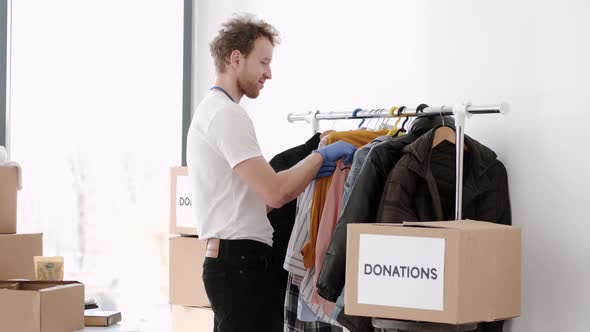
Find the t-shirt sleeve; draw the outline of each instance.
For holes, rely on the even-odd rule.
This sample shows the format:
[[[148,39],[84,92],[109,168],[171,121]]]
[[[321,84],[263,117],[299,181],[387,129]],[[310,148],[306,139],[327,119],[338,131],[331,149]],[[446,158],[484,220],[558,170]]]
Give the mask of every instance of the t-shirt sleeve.
[[[231,168],[246,160],[262,155],[258,142],[253,124],[251,120],[244,110],[236,109],[222,109],[212,119],[206,134],[209,143],[222,157],[226,159]]]

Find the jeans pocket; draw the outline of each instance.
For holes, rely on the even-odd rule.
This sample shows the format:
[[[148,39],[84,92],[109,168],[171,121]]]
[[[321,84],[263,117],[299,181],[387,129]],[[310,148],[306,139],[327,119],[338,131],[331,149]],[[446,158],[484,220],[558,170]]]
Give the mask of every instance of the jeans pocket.
[[[210,279],[221,279],[226,278],[227,273],[225,267],[223,263],[220,259],[214,258],[206,257],[203,266],[203,280]]]
[[[205,257],[203,264],[203,266],[221,266],[222,263],[220,258]]]
[[[241,256],[241,260],[239,262],[238,267],[240,271],[261,271],[266,272],[271,270],[272,264],[272,256],[260,255],[250,255],[246,254],[246,255]]]

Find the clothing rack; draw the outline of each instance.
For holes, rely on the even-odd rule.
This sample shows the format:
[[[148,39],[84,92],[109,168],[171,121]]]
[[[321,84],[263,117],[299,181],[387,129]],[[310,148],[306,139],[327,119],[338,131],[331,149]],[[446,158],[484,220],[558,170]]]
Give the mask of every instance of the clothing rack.
[[[315,111],[310,111],[304,114],[299,114],[289,113],[287,119],[291,123],[299,121],[311,122],[313,134],[319,130],[319,120],[359,119],[411,117],[422,116],[438,116],[449,115],[455,117],[456,146],[456,179],[455,220],[462,220],[462,198],[463,176],[464,136],[465,118],[473,115],[488,114],[501,114],[506,115],[509,111],[509,104],[505,102],[495,105],[474,106],[469,102],[464,102],[453,106],[445,106],[418,108],[411,108],[405,107],[399,111],[394,108],[390,109],[373,109],[369,110],[357,109],[351,112],[341,111],[320,112],[319,110]]]

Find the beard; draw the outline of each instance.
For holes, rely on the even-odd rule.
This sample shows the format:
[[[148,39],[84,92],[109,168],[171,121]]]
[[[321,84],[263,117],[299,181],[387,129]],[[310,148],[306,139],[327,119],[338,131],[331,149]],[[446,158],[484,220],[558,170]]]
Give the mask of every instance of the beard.
[[[258,86],[258,81],[245,79],[243,78],[238,77],[238,86],[241,90],[248,98],[253,99],[257,98],[260,94],[260,90]]]

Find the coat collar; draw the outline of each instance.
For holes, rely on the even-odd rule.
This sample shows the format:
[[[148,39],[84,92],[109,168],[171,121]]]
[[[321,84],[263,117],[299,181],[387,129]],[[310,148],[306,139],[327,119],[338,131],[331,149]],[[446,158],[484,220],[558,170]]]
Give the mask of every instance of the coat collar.
[[[479,193],[487,190],[491,185],[489,180],[483,176],[496,159],[497,156],[495,152],[465,134],[465,144],[468,148],[468,155],[471,160],[471,167],[468,169],[464,169],[465,174],[465,178],[463,191],[464,201],[469,201],[476,197]],[[432,144],[434,137],[435,130],[441,126],[438,126],[421,136],[414,142],[403,149],[404,153],[413,157],[407,167],[428,181],[431,194],[438,196],[438,192],[433,192],[432,188],[433,184],[429,182],[435,181],[430,170],[430,162],[432,154]]]
[[[475,178],[480,178],[488,169],[496,159],[497,157],[496,153],[487,147],[478,142],[467,135],[465,135],[465,145],[467,146],[472,159],[472,164],[471,171],[473,171]],[[432,144],[435,134],[436,129],[441,126],[432,129],[404,148],[404,153],[409,153],[415,157],[422,166],[428,169],[430,165],[430,160],[432,153]]]

